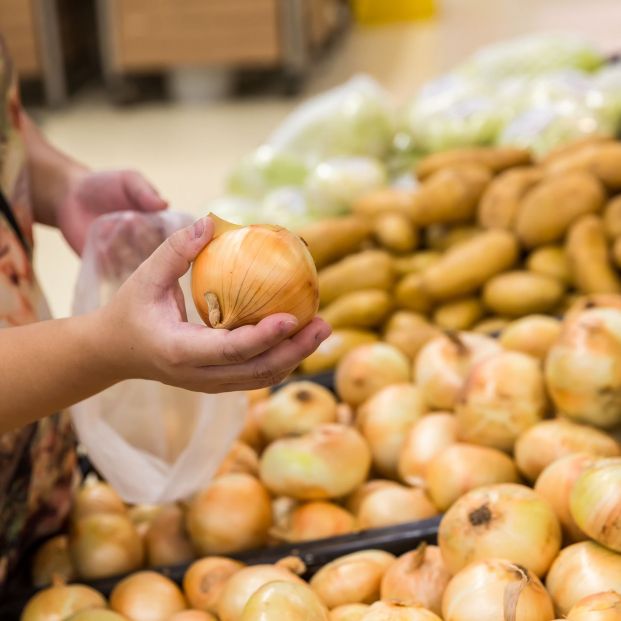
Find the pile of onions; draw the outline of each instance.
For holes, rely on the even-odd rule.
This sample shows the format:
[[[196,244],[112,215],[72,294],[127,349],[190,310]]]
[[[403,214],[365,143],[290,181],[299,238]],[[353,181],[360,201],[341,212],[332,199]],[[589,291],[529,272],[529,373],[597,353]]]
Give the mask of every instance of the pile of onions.
[[[264,400],[250,405],[248,409],[244,425],[237,439],[251,447],[256,451],[260,451],[264,448],[265,440],[262,435],[261,430],[262,419],[265,413],[268,401]]]
[[[400,487],[400,484],[392,480],[378,479],[372,479],[365,482],[346,498],[345,505],[346,507],[352,514],[357,515],[360,509],[362,502],[369,496],[379,490],[392,487]]]
[[[427,546],[424,542],[415,550],[407,553],[398,558],[388,569],[384,575],[381,585],[381,599],[387,601],[399,601],[406,604],[420,604],[437,614],[441,614],[442,597],[451,577],[443,561],[440,550],[437,546]]]
[[[413,384],[394,384],[379,391],[363,404],[359,410],[357,422],[358,426],[369,445],[375,469],[383,476],[396,477],[399,456],[410,428],[425,414],[426,407],[420,392]]]
[[[361,603],[370,604],[379,599],[381,581],[388,567],[394,562],[395,558],[392,554],[381,550],[367,550],[343,556],[323,566],[310,580],[311,587],[325,605],[330,609],[347,604]]]
[[[283,436],[304,434],[322,424],[336,422],[337,414],[337,403],[332,393],[325,388],[315,383],[306,381],[292,383],[280,389],[268,399],[261,422],[261,432],[268,441],[272,441]]]
[[[415,604],[411,605],[406,605],[399,602],[391,602],[379,601],[370,606],[362,621],[442,621],[437,615],[420,605]]]
[[[80,519],[94,514],[113,513],[124,515],[127,513],[127,508],[118,494],[110,485],[101,481],[95,475],[89,475],[85,480],[83,484],[77,491],[74,497],[71,512],[71,517],[72,521],[76,521]]]
[[[444,593],[442,609],[445,621],[472,621],[493,620],[516,621],[550,621],[554,616],[553,603],[539,579],[529,570],[505,560],[491,558],[470,564],[453,577]]]
[[[529,569],[538,576],[544,576],[561,547],[561,530],[556,516],[548,503],[529,487],[508,483],[488,486],[470,491],[455,502],[444,516],[439,527],[438,542],[448,569],[454,574],[471,562],[489,558],[501,558]]]
[[[351,427],[337,424],[331,424],[318,427],[309,433],[299,437],[283,438],[274,442],[267,447],[261,458],[260,469],[261,479],[274,494],[292,497],[301,500],[316,500],[341,497],[350,493],[366,480],[370,466],[371,458],[369,449],[362,435]]]
[[[570,511],[570,495],[575,481],[586,468],[593,464],[596,458],[588,453],[572,453],[553,462],[544,469],[537,479],[534,490],[550,504],[557,516],[561,525],[565,540],[572,542],[581,541],[587,537],[575,522]]]
[[[439,412],[427,415],[414,424],[406,436],[398,461],[398,470],[400,478],[406,482],[412,482],[423,479],[426,475],[426,469],[429,462],[444,449],[457,441],[457,421],[454,415],[450,413]]]
[[[259,468],[259,458],[257,452],[250,446],[241,441],[237,441],[233,443],[229,452],[221,463],[215,475],[216,477],[233,473],[244,473],[257,476]]]
[[[568,613],[567,618],[570,621],[621,621],[621,595],[613,590],[588,596],[577,602]]]
[[[162,575],[151,571],[143,571],[134,574],[124,579],[115,586],[110,597],[110,608],[133,621],[168,621],[172,615],[187,608],[185,599],[181,591],[174,582]]]
[[[354,407],[358,406],[384,387],[398,383],[409,382],[411,374],[410,363],[407,357],[398,349],[385,343],[372,343],[357,347],[346,355],[339,364],[336,371],[335,379],[337,392],[341,400]]]
[[[468,444],[456,443],[444,449],[431,460],[427,466],[425,479],[427,486],[427,490],[433,502],[441,511],[445,511],[460,497],[470,490],[487,485],[498,483],[517,483],[520,479],[517,469],[512,459],[501,451],[493,448]]]
[[[329,621],[361,621],[369,608],[369,605],[365,604],[345,604],[347,605],[338,606],[329,611]]]
[[[148,565],[154,566],[178,565],[187,563],[194,558],[194,550],[185,530],[184,523],[184,515],[182,510],[176,503],[162,507],[153,521],[145,537],[145,545]]]
[[[135,505],[128,510],[128,515],[141,538],[144,540],[151,524],[161,509],[161,505],[152,505],[143,504],[139,505]]]
[[[79,585],[73,585],[55,584],[55,585],[40,591],[31,598],[22,612],[21,621],[37,621],[60,620],[66,619],[76,612],[106,607],[106,602],[102,595],[90,587]]]
[[[606,433],[585,425],[578,424],[564,419],[543,421],[532,427],[520,436],[516,442],[514,455],[519,470],[529,481],[534,482],[544,469],[554,461],[568,454],[578,452],[584,452],[604,457],[621,455],[621,445]]]
[[[217,621],[217,618],[212,614],[204,611],[196,610],[185,610],[174,614],[168,621]]]
[[[67,621],[127,621],[127,618],[113,611],[104,609],[88,609],[79,612],[67,618]],[[176,616],[168,621],[184,621],[183,619],[177,619]],[[193,621],[192,619],[186,619],[185,621]],[[210,618],[205,621],[212,621]],[[194,621],[202,621],[198,619]]]
[[[501,351],[500,345],[493,339],[483,335],[472,333],[459,333],[446,335],[437,337],[428,342],[420,351],[417,357],[415,367],[415,383],[421,390],[428,406],[433,409],[444,410],[453,410],[471,367],[478,361],[491,354]]]
[[[52,584],[54,577],[66,582],[72,580],[75,576],[75,570],[69,554],[68,539],[67,535],[58,535],[45,542],[37,551],[34,557],[32,565],[32,577],[33,585],[37,587],[46,586]]]
[[[571,514],[580,529],[597,542],[617,552],[621,552],[621,458],[600,459],[584,471],[577,479],[571,492],[570,505]]]
[[[210,556],[198,560],[191,564],[185,573],[183,580],[183,590],[190,605],[194,608],[216,614],[220,596],[225,585],[229,578],[244,567],[243,563],[235,560],[216,556]]]
[[[490,356],[473,365],[466,381],[456,409],[460,439],[470,443],[483,445],[511,452],[518,436],[543,418],[547,407],[547,401],[543,377],[539,362],[530,356],[519,352],[505,351]]]
[[[560,615],[567,615],[573,606],[580,600],[590,595],[610,590],[621,592],[621,555],[590,541],[586,541],[574,544],[562,550],[550,568],[546,580],[546,586]]]
[[[247,474],[236,473],[223,476],[213,480],[209,487],[197,494],[190,503],[186,513],[186,527],[192,542],[200,554],[221,554],[259,547],[265,543],[272,524],[271,499],[265,487],[255,478]]]
[[[542,315],[532,315],[512,321],[503,331],[499,339],[502,346],[507,350],[518,351],[532,356],[540,360],[544,360],[549,350],[558,338],[561,332],[561,322],[553,317]]]

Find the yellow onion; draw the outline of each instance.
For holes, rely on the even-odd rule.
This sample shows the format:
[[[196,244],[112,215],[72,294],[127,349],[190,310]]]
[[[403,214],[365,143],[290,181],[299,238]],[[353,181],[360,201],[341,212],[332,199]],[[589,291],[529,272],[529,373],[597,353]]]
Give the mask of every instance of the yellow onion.
[[[148,566],[182,565],[194,559],[194,551],[184,527],[184,515],[182,509],[176,504],[164,506],[153,520],[145,538],[145,545]]]
[[[277,621],[288,620],[293,621],[297,620],[304,621],[328,621],[328,611],[315,594],[306,584],[301,584],[284,581],[275,581],[264,585],[251,596],[246,605],[241,616],[241,621]]]
[[[254,476],[258,476],[259,462],[259,458],[255,449],[241,441],[237,441],[233,443],[229,452],[221,463],[215,475],[215,477],[233,473],[246,473]]]
[[[210,556],[198,560],[191,564],[185,573],[183,580],[183,590],[190,605],[194,608],[216,614],[218,601],[225,585],[230,577],[245,566],[243,563],[229,558],[214,556]]]
[[[499,339],[502,346],[509,350],[521,352],[532,356],[540,360],[544,360],[549,350],[561,334],[561,322],[556,318],[543,315],[531,315],[515,320],[505,327]]]
[[[127,617],[121,615],[113,611],[104,609],[88,609],[79,612],[67,618],[66,621],[128,621]],[[179,621],[179,620],[171,618],[169,621]],[[190,618],[185,621],[192,621]],[[209,619],[205,621],[213,621]],[[196,621],[202,621],[197,619]]]
[[[365,604],[345,604],[347,605],[338,606],[329,611],[329,621],[361,621],[361,620],[369,609],[369,605]]]
[[[319,294],[317,272],[311,255],[304,241],[286,229],[273,225],[252,225],[244,227],[228,223],[210,214],[215,226],[213,240],[197,255],[192,268],[192,292],[194,303],[203,321],[210,327],[232,329],[246,325],[253,325],[273,313],[288,313],[297,317],[299,329],[311,321],[317,312],[319,303]]]
[[[444,594],[442,608],[444,621],[551,621],[554,617],[553,603],[538,577],[525,568],[505,560],[492,558],[472,563],[455,575],[450,582]]]
[[[289,563],[287,558],[274,565],[263,564],[243,568],[230,577],[225,584],[218,601],[218,616],[221,621],[240,621],[245,607],[252,595],[265,585],[277,581],[284,581],[304,585],[306,584],[292,571],[288,568]]]
[[[94,514],[103,513],[114,513],[124,515],[127,513],[127,509],[121,498],[110,485],[101,481],[95,475],[89,475],[85,480],[83,484],[77,491],[73,500],[71,512],[71,517],[72,521]]]
[[[249,405],[253,405],[257,403],[261,402],[269,398],[271,394],[271,391],[269,387],[268,387],[245,391],[245,394],[248,400]]]
[[[421,390],[428,406],[433,409],[446,410],[453,410],[471,367],[477,362],[487,356],[500,351],[500,347],[494,339],[480,334],[463,332],[455,334],[451,333],[431,339],[420,351],[415,362],[415,383]]]
[[[143,542],[151,524],[161,509],[161,505],[150,505],[143,504],[130,507],[128,511],[128,515],[136,530],[143,540]]]
[[[406,482],[410,482],[424,478],[428,464],[434,457],[444,449],[457,441],[457,420],[453,414],[442,412],[426,415],[412,426],[406,437],[399,456],[398,469],[400,478]]]
[[[110,513],[89,515],[81,518],[73,523],[69,538],[69,550],[73,564],[79,577],[89,580],[103,578],[136,570],[142,566],[144,558],[143,541],[129,518],[125,515]]]
[[[527,568],[538,576],[544,576],[560,549],[561,533],[558,521],[551,507],[531,489],[521,485],[506,483],[488,486],[470,491],[455,502],[443,517],[439,527],[438,542],[448,569],[454,574],[471,562],[489,558],[502,558]]]
[[[462,441],[488,446],[506,451],[512,451],[515,442],[520,434],[543,418],[547,407],[547,402],[543,377],[538,361],[530,356],[517,352],[504,351],[490,356],[472,366],[457,406],[458,435]]]
[[[398,602],[392,602],[378,601],[372,605],[362,619],[364,621],[442,621],[437,615],[420,605],[414,604],[408,605]]]
[[[337,393],[343,401],[355,407],[361,404],[384,387],[397,383],[408,382],[411,374],[409,359],[398,349],[385,343],[372,343],[357,347],[351,351],[342,359],[337,368],[335,378]]]
[[[27,602],[19,621],[63,621],[73,614],[82,610],[105,608],[107,603],[101,594],[88,586],[75,584],[70,585],[57,584],[42,590],[37,593]]]
[[[34,557],[32,567],[32,575],[33,585],[37,587],[46,586],[52,584],[54,577],[67,582],[71,580],[75,577],[75,570],[69,554],[68,539],[67,535],[58,535],[48,540],[39,547]]]
[[[567,616],[568,621],[621,621],[621,595],[613,591],[608,591],[588,596],[580,600],[572,607]]]
[[[570,418],[604,428],[611,428],[621,424],[621,310],[609,308],[593,308],[582,312],[572,320],[565,323],[560,338],[550,350],[546,360],[545,372],[548,389],[554,403],[560,413]]]
[[[560,523],[566,541],[574,542],[586,539],[585,535],[575,522],[570,511],[570,494],[576,480],[585,469],[595,462],[595,457],[587,453],[572,453],[557,460],[548,465],[538,477],[534,489],[539,495],[546,499],[555,512]]]
[[[580,529],[597,542],[617,552],[621,552],[621,458],[600,459],[584,471],[577,479],[571,492],[570,503],[571,514]]]
[[[251,447],[256,451],[261,451],[265,444],[265,440],[262,435],[261,430],[262,419],[265,413],[268,401],[264,400],[250,405],[248,409],[244,425],[238,437],[239,441],[244,443]]]
[[[115,611],[127,617],[133,621],[168,621],[172,615],[187,608],[185,599],[181,591],[173,581],[162,575],[152,571],[142,571],[131,575],[124,579],[115,586],[110,596],[110,607]]]
[[[262,483],[250,475],[242,473],[234,473],[219,477],[211,482],[208,488],[198,493],[190,502],[186,514],[186,528],[192,542],[199,553],[204,555],[229,553],[261,546],[265,543],[272,524],[272,513],[270,496]]]
[[[345,499],[345,506],[352,514],[356,515],[359,511],[362,502],[370,495],[374,493],[378,490],[390,487],[400,487],[400,484],[392,480],[378,479],[372,479],[364,483]]]
[[[387,601],[398,601],[409,605],[417,603],[437,614],[441,614],[442,597],[451,576],[443,561],[439,547],[435,546],[427,546],[424,542],[415,550],[402,555],[390,566],[384,575],[381,585],[381,599]]]
[[[610,590],[621,592],[621,555],[590,541],[584,541],[570,546],[562,550],[550,568],[546,580],[546,586],[554,602],[557,612],[561,615],[567,615],[573,606],[580,600],[590,595]]]
[[[438,515],[439,511],[428,497],[424,489],[419,487],[407,487],[400,485],[377,490],[366,497],[361,503],[357,515],[359,525],[361,529],[376,528],[384,527],[406,522],[426,519]]]
[[[559,458],[574,452],[585,452],[595,455],[606,457],[613,457],[621,454],[621,447],[614,439],[607,434],[592,427],[571,422],[565,419],[554,419],[536,424],[521,435],[516,442],[514,454],[517,465],[521,473],[530,481],[535,481],[545,467]]]
[[[355,414],[353,408],[348,404],[344,403],[340,403],[337,405],[336,418],[336,422],[343,425],[353,425],[355,420]]]
[[[501,451],[493,448],[460,443],[456,443],[444,449],[430,461],[427,467],[425,479],[427,490],[433,502],[441,511],[445,511],[460,497],[468,491],[487,485],[498,483],[517,483],[520,479],[516,466],[512,459]]]
[[[441,331],[428,320],[424,315],[409,311],[403,311],[401,310],[394,313],[386,323],[384,330],[384,340],[388,343],[398,348],[414,362],[420,350],[427,342],[441,334]]]
[[[330,609],[347,604],[362,603],[370,604],[379,598],[381,582],[384,574],[388,568],[395,560],[394,555],[381,550],[365,550],[343,556],[323,566],[310,580],[310,586],[319,597],[322,602]]]
[[[174,614],[168,621],[217,621],[217,618],[212,614],[204,611],[196,610],[186,610]]]
[[[316,500],[341,497],[350,493],[366,479],[371,462],[370,451],[363,437],[353,428],[337,424],[321,425],[304,436],[279,439],[268,446],[261,457],[260,468],[261,479],[272,493],[302,500]]]
[[[261,423],[261,432],[268,441],[272,441],[283,436],[304,434],[322,424],[335,422],[337,414],[337,403],[332,393],[324,387],[309,381],[292,382],[272,395],[267,403]]]
[[[370,448],[375,469],[383,476],[396,477],[399,455],[405,441],[408,432],[412,425],[422,417],[426,409],[421,393],[413,384],[395,384],[381,389],[362,405],[358,412],[358,425]]]
[[[605,294],[592,294],[577,297],[565,314],[564,321],[566,323],[572,322],[581,315],[583,311],[595,308],[609,308],[621,310],[621,296],[614,294]]]

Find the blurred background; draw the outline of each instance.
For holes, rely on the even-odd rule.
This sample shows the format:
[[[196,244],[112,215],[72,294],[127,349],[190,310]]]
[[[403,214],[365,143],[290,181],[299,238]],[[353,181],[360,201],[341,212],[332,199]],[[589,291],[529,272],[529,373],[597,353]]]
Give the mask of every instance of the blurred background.
[[[573,33],[589,40],[605,56],[621,51],[617,27],[621,22],[621,3],[617,0],[399,0],[77,0],[0,0],[0,25],[21,75],[23,102],[55,145],[95,168],[132,167],[141,170],[171,202],[172,208],[197,215],[205,214],[214,199],[230,192],[230,176],[240,161],[260,146],[292,111],[297,110],[302,102],[364,73],[378,84],[391,106],[406,106],[426,84],[451,70],[483,46],[525,35],[553,30]],[[37,230],[36,268],[56,317],[69,314],[79,262],[56,233],[40,226]]]

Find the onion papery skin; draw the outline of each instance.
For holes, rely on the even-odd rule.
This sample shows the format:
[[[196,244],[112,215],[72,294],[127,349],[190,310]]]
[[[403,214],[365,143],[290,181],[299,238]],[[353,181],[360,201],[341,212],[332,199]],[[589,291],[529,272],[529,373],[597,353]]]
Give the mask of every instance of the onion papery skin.
[[[106,602],[102,595],[93,589],[84,585],[58,585],[46,588],[38,592],[29,600],[22,613],[20,621],[63,621],[73,614],[82,610],[105,608]]]
[[[336,607],[329,611],[329,621],[361,621],[361,620],[369,609],[369,605],[365,604],[347,604],[345,605]]]
[[[621,621],[621,595],[613,591],[609,591],[588,596],[577,602],[568,613],[567,618],[570,621]]]
[[[127,513],[127,508],[118,494],[110,485],[97,479],[96,477],[91,476],[86,478],[83,484],[78,490],[74,496],[71,511],[71,520],[74,522],[83,517],[95,514],[108,513],[114,513],[124,515]]]
[[[549,350],[559,337],[562,329],[560,321],[556,318],[543,315],[532,315],[515,320],[505,327],[499,339],[501,345],[508,350],[521,352],[532,356],[539,360],[544,360]]]
[[[53,537],[40,546],[35,555],[32,566],[32,571],[33,585],[37,587],[42,587],[52,584],[55,577],[67,582],[71,580],[75,577],[75,570],[69,554],[68,539],[67,535],[58,535]]]
[[[363,621],[442,621],[437,615],[420,605],[407,605],[397,602],[388,602],[380,601],[372,604],[363,618]]]
[[[383,479],[371,479],[364,483],[345,499],[345,506],[352,514],[357,515],[360,509],[362,502],[370,495],[381,489],[390,488],[401,487],[401,485],[395,481]]]
[[[234,473],[243,473],[257,477],[259,468],[259,458],[255,449],[241,441],[235,441],[229,452],[221,463],[215,475],[217,477]]]

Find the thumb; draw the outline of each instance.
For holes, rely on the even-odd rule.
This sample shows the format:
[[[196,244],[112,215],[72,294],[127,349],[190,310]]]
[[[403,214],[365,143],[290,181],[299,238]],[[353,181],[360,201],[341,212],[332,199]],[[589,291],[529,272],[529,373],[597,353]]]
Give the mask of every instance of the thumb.
[[[167,208],[168,204],[165,200],[161,198],[156,189],[147,181],[143,175],[135,171],[123,171],[123,185],[126,196],[137,211],[149,212],[162,210]]]

